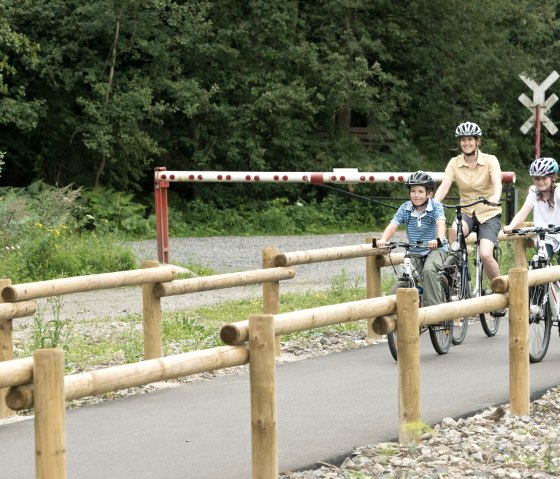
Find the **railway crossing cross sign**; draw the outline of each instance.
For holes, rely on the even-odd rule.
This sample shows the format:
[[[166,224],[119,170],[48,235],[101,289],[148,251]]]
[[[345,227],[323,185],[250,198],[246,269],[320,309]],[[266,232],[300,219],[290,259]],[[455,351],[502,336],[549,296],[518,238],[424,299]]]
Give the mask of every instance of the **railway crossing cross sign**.
[[[522,74],[518,75],[533,92],[533,97],[532,101],[526,94],[521,94],[518,99],[526,107],[530,110],[532,114],[526,122],[522,125],[520,129],[523,134],[527,134],[533,125],[535,125],[536,131],[536,158],[540,157],[540,124],[542,123],[551,135],[557,134],[558,129],[547,115],[552,107],[559,99],[556,94],[552,94],[549,98],[545,100],[545,92],[560,76],[556,71],[554,71],[540,84],[531,78]]]

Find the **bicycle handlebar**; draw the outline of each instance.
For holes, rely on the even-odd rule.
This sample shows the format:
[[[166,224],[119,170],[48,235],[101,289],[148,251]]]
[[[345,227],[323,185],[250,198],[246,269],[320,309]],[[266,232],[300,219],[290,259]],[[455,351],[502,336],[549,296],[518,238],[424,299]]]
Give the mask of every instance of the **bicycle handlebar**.
[[[442,206],[445,208],[453,209],[464,208],[476,205],[476,204],[483,203],[487,205],[494,206],[501,206],[501,202],[496,203],[492,202],[487,199],[483,197],[480,197],[480,198],[470,203],[451,205],[443,204],[442,202]]]
[[[385,248],[390,249],[394,249],[400,247],[407,249],[405,250],[416,249],[425,249],[429,248],[429,242],[408,243],[410,242],[387,242],[381,249]],[[443,244],[440,239],[441,238],[436,238],[438,246],[442,248]],[[377,249],[376,239],[374,238],[372,242],[372,247]]]
[[[512,233],[508,233],[508,236],[517,235],[527,235],[533,233],[538,234],[536,235],[549,233],[552,234],[560,233],[560,226],[551,224],[546,227],[534,227],[520,228],[512,229]]]

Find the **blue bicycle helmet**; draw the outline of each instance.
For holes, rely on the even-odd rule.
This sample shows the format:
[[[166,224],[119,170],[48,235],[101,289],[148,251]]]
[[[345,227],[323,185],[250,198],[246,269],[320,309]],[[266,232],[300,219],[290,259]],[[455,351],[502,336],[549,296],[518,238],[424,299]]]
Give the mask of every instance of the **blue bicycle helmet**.
[[[558,173],[559,168],[557,163],[555,159],[547,157],[543,157],[535,160],[531,163],[529,171],[531,177],[538,176],[550,176]]]

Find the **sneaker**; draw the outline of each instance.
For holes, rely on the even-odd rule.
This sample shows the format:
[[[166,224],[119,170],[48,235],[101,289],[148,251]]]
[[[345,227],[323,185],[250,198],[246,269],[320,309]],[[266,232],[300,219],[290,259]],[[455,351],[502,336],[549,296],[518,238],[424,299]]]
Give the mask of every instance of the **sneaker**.
[[[501,310],[497,310],[490,312],[491,316],[495,317],[496,318],[505,316],[506,312],[506,309],[499,309]]]

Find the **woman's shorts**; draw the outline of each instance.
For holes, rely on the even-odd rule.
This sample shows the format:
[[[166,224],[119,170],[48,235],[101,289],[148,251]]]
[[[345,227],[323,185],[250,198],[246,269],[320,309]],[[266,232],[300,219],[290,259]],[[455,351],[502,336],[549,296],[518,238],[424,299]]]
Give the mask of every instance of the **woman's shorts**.
[[[478,236],[479,240],[482,239],[486,239],[496,243],[498,235],[501,228],[501,213],[495,216],[490,218],[483,223],[478,222],[476,216],[471,218],[463,212],[462,214],[463,222],[468,226],[469,232],[473,232],[473,228],[477,223],[479,231]]]

